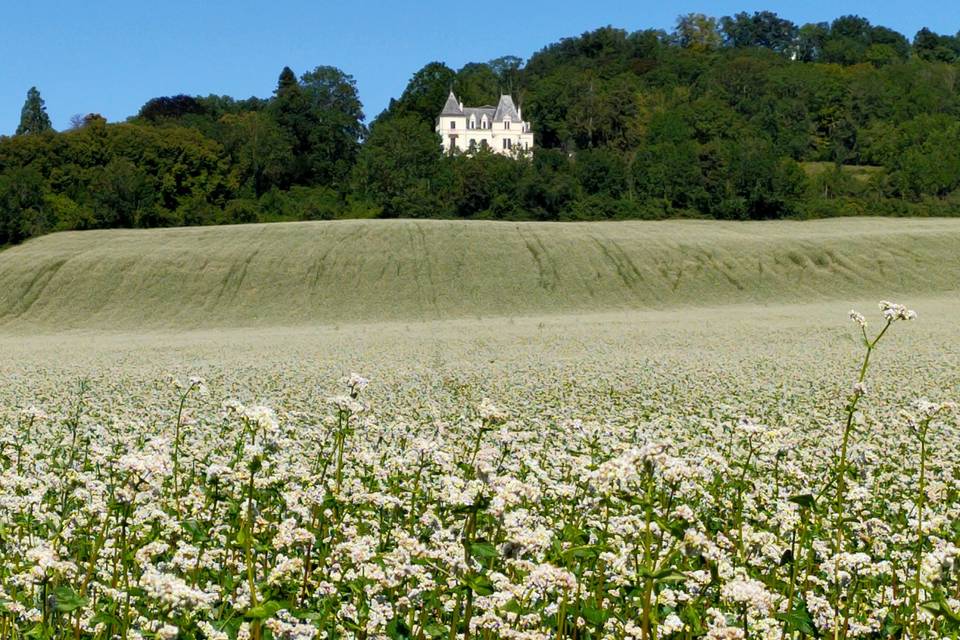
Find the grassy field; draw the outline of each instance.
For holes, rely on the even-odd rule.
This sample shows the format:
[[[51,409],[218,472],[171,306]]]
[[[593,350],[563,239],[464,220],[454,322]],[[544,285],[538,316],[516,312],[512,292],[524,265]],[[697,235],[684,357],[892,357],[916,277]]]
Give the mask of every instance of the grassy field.
[[[0,254],[0,303],[6,311],[0,345],[0,638],[216,640],[583,640],[871,638],[957,638],[960,623],[960,423],[951,402],[960,398],[959,224],[944,221],[832,220],[792,224],[651,223],[544,225],[416,222],[310,224],[55,235]],[[898,307],[877,310],[877,297],[906,296],[917,317]]]
[[[707,305],[842,300],[865,296],[932,295],[957,291],[960,281],[960,220],[896,220],[869,218],[797,222],[735,223],[686,221],[552,224],[436,221],[342,221],[155,230],[72,232],[39,238],[0,254],[0,326],[27,330],[73,328],[176,328],[292,325],[558,314]]]

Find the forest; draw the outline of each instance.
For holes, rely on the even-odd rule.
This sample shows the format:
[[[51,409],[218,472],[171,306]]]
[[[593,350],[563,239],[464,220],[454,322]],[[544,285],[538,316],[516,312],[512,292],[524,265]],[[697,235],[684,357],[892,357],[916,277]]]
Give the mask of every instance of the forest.
[[[960,38],[923,29],[911,38],[857,16],[843,16],[829,23],[797,25],[769,11],[715,18],[699,14],[679,16],[673,31],[602,28],[548,45],[526,60],[511,55],[456,70],[434,61],[414,73],[403,93],[368,123],[352,75],[327,65],[297,74],[284,67],[270,97],[165,96],[152,99],[124,122],[110,123],[98,114],[75,116],[68,130],[54,132],[38,88],[29,91],[16,134],[0,137],[0,247],[51,231],[119,227],[151,227],[364,217],[403,217],[534,220],[656,219],[682,217],[725,219],[811,218],[854,215],[960,216]],[[537,149],[513,159],[489,152],[445,156],[433,125],[451,87],[466,104],[495,104],[500,93],[511,93],[533,125]]]

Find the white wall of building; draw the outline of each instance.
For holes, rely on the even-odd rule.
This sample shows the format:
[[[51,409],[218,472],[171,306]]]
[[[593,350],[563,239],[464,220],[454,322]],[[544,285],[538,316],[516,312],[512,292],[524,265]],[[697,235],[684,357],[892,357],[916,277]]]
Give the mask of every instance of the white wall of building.
[[[470,152],[472,142],[477,150],[486,142],[491,151],[506,155],[514,155],[521,151],[533,150],[534,137],[529,123],[524,121],[510,121],[508,130],[506,122],[490,122],[487,129],[481,128],[481,119],[477,119],[476,128],[468,128],[469,116],[442,116],[437,123],[436,130],[441,137],[442,145],[445,152],[450,152],[454,147],[460,152]]]

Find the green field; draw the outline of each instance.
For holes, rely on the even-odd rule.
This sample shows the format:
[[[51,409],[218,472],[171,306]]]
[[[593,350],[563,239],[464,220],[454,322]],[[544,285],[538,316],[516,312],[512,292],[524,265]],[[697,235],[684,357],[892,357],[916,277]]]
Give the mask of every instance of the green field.
[[[177,328],[291,325],[549,315],[705,305],[789,303],[903,295],[940,295],[960,290],[960,220],[899,220],[868,218],[797,222],[728,223],[699,221],[579,223],[572,224],[432,221],[341,221],[146,230],[114,230],[52,234],[0,253],[0,327],[46,331],[67,328]]]
[[[332,639],[426,640],[637,640],[958,637],[960,621],[960,422],[950,402],[960,397],[960,221],[871,219],[794,223],[651,223],[545,224],[372,221],[56,234],[0,254],[0,638]],[[911,305],[919,317],[892,321],[864,367],[865,345],[888,326],[876,303],[887,297]],[[865,334],[847,314],[852,308],[866,315]]]

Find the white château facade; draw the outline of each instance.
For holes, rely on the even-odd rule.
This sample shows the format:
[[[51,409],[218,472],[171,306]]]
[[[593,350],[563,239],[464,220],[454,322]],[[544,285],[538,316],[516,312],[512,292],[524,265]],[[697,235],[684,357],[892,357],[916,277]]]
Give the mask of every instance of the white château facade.
[[[498,106],[464,107],[452,90],[437,121],[436,131],[441,136],[444,152],[480,150],[484,145],[494,152],[509,155],[532,149],[534,144],[533,135],[529,122],[523,121],[520,109],[516,107],[510,95],[501,95]]]

